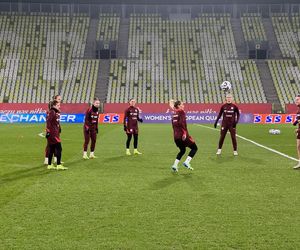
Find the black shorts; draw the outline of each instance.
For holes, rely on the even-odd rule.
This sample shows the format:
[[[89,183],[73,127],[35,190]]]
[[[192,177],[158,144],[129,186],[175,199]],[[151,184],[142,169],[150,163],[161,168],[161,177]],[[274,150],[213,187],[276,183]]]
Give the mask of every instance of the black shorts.
[[[175,143],[178,148],[185,147],[191,147],[194,143],[195,145],[195,143],[194,139],[190,136],[186,138],[187,139],[183,141],[182,139],[175,139]]]
[[[131,129],[127,128],[126,134],[131,135],[129,134],[138,135],[138,128]]]

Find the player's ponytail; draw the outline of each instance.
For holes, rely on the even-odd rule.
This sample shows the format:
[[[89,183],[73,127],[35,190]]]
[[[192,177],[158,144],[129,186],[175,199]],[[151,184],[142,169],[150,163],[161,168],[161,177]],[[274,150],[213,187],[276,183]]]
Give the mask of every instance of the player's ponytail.
[[[48,104],[48,109],[50,110],[52,107],[52,102],[51,100]]]
[[[55,100],[51,102],[51,108],[52,108],[58,104],[59,102]]]
[[[174,107],[174,108],[179,109],[177,108],[181,105],[181,101],[177,100],[176,102],[175,100]]]

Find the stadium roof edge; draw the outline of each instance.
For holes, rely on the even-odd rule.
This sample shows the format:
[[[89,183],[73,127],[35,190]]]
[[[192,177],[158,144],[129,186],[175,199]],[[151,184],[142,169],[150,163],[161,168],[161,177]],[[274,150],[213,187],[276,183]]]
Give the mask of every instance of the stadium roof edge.
[[[184,2],[179,0],[121,0],[22,0],[24,1],[16,0],[10,0],[9,2],[22,3],[42,3],[65,4],[122,4],[133,5],[131,4],[138,5],[170,5],[168,4],[177,5],[186,5],[191,4],[195,5],[208,4],[210,5],[217,4],[300,4],[300,0],[253,0],[249,3],[249,0],[185,0]],[[0,1],[3,2],[7,2],[9,1]]]

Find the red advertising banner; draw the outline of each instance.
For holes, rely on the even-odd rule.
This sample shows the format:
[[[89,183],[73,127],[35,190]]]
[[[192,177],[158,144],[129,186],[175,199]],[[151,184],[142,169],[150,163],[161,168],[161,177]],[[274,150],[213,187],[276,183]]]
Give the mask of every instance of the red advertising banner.
[[[294,104],[286,104],[285,107],[285,112],[289,114],[296,114],[298,111],[298,107]]]
[[[48,104],[46,103],[0,103],[0,113],[5,114],[40,114],[45,113],[48,109]],[[85,103],[76,104],[62,103],[61,106],[61,111],[62,113],[73,114],[84,114],[87,109],[90,105]]]
[[[185,109],[187,113],[195,113],[193,114],[202,113],[211,114],[219,112],[221,104],[195,104],[185,103]],[[266,113],[268,114],[272,112],[272,104],[237,104],[239,108],[242,113],[252,113],[250,114],[259,113],[263,114]],[[144,113],[169,113],[169,104],[143,104],[137,104],[137,107]],[[123,113],[128,106],[128,103],[109,103],[104,105],[104,112],[109,113]]]
[[[296,114],[254,114],[254,119],[253,123],[258,124],[290,124],[294,122],[296,118]]]

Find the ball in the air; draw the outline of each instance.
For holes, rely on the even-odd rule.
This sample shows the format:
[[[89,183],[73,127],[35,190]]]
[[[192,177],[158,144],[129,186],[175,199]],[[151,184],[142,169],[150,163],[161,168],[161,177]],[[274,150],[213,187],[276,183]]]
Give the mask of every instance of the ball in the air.
[[[229,91],[230,90],[232,86],[230,82],[229,81],[226,81],[222,82],[220,86],[221,90],[225,91]]]

